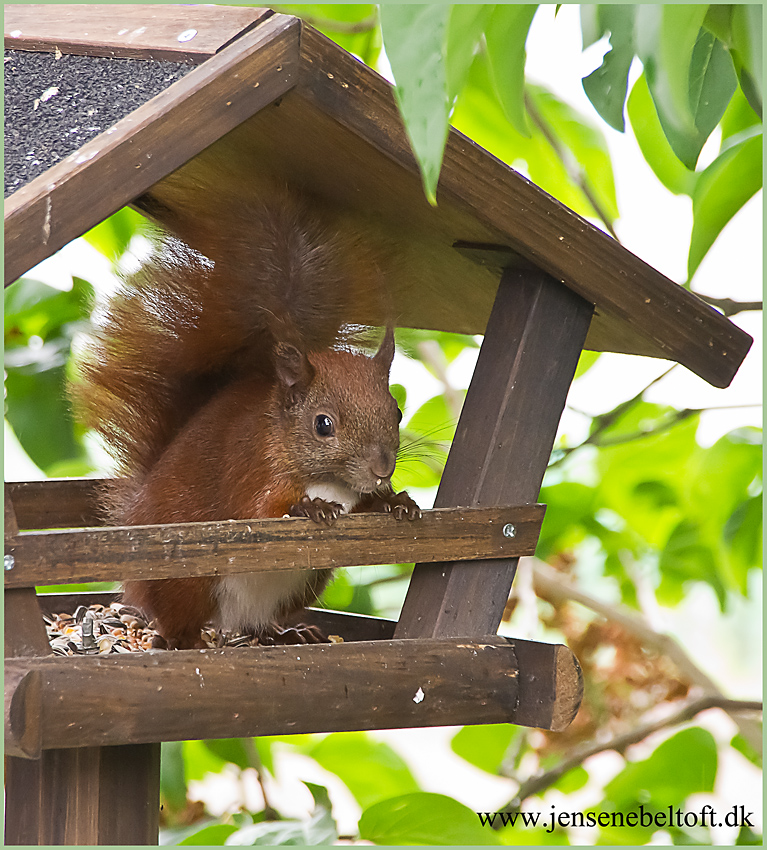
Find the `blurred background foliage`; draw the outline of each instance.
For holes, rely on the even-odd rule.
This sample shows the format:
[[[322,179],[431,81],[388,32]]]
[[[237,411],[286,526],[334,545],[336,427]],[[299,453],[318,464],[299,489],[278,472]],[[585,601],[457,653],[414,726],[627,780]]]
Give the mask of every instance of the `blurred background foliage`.
[[[762,557],[761,430],[739,428],[705,448],[695,439],[701,411],[649,403],[646,390],[591,419],[585,440],[555,447],[540,500],[549,505],[535,560],[521,570],[501,627],[514,635],[518,618],[539,619],[547,638],[568,643],[581,660],[587,688],[583,706],[571,729],[557,735],[507,726],[463,728],[452,737],[452,752],[481,771],[514,780],[506,812],[541,810],[547,791],[570,795],[590,782],[590,756],[609,749],[622,756],[622,766],[600,787],[592,812],[683,809],[692,796],[714,790],[719,764],[733,753],[761,768],[761,723],[726,696],[676,639],[653,623],[648,610],[672,615],[699,584],[710,587],[725,614],[753,592]],[[305,4],[275,8],[300,16],[373,67],[391,68],[397,97],[430,201],[438,202],[437,180],[449,123],[562,201],[612,234],[619,214],[611,159],[599,119],[585,116],[543,87],[525,80],[525,42],[536,5]],[[656,178],[672,192],[691,197],[693,217],[685,285],[693,287],[702,260],[728,221],[761,187],[761,5],[581,6],[583,47],[608,38],[603,62],[582,84],[600,119],[618,131],[631,130]],[[381,844],[571,843],[580,833],[560,827],[552,831],[518,820],[496,829],[481,826],[475,813],[452,797],[428,792],[394,748],[365,732],[164,744],[162,783],[164,842],[194,844],[330,844],[339,837],[327,788],[306,782],[314,813],[302,820],[284,814],[271,802],[269,789],[282,772],[284,753],[299,754],[340,779],[362,811],[356,836]],[[85,330],[96,297],[89,281],[75,276],[68,292],[35,280],[33,272],[5,292],[5,436],[43,477],[105,474],[104,456],[70,416],[66,393],[73,341]],[[421,492],[426,502],[439,480],[465,392],[448,380],[449,367],[479,343],[455,334],[398,331],[400,353],[423,365],[443,389],[414,410],[404,383],[392,388],[405,412],[396,486]],[[412,564],[343,570],[322,600],[330,608],[396,617]],[[189,788],[212,774],[257,778],[261,802],[215,819]],[[143,218],[125,208],[84,236],[120,272],[145,229]],[[723,743],[695,721],[696,714],[713,704],[731,713],[736,731]],[[605,844],[647,844],[658,831],[655,827],[599,828],[593,840]],[[666,828],[664,840],[684,844],[711,844],[709,829],[681,827]],[[639,759],[625,756],[625,749],[661,730],[660,743]],[[713,133],[719,148],[704,167],[697,166],[701,150]],[[729,314],[761,306],[710,299]],[[744,825],[736,843],[761,844],[761,836]],[[599,355],[585,351],[576,380],[592,368]],[[643,70],[629,89],[629,69],[639,60]]]

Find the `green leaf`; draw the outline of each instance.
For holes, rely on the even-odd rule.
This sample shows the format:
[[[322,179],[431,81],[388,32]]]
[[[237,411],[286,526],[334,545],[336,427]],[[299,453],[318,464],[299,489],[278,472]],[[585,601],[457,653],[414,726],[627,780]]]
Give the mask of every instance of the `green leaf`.
[[[46,473],[55,465],[66,459],[83,459],[84,450],[75,436],[75,427],[66,397],[66,372],[63,362],[67,353],[49,343],[37,353],[42,359],[22,367],[11,367],[6,355],[6,378],[5,382],[7,410],[6,415],[20,443],[33,462]]]
[[[693,192],[693,225],[688,260],[688,279],[692,278],[707,252],[725,226],[738,211],[762,186],[762,135],[759,134],[733,145],[723,152],[700,174]]]
[[[401,384],[391,384],[389,388],[392,395],[395,399],[401,411],[405,410],[407,402],[407,389]]]
[[[203,741],[188,741],[183,743],[183,750],[186,781],[200,780],[210,773],[220,773],[228,763],[210,750]]]
[[[183,742],[166,742],[161,745],[161,767],[160,786],[164,804],[174,811],[179,811],[185,809],[187,798],[187,785],[185,775],[185,770],[183,750]]]
[[[585,786],[589,780],[589,773],[581,764],[565,772],[551,787],[556,789],[563,794],[569,794],[579,790]]]
[[[735,846],[764,846],[764,839],[762,835],[751,830],[748,826],[744,825],[740,829],[735,841]]]
[[[350,790],[359,804],[364,809],[382,800],[400,793],[418,791],[419,787],[406,764],[392,748],[383,742],[375,741],[362,732],[330,734],[306,754],[318,762],[322,767],[338,776]]]
[[[673,193],[691,195],[695,186],[697,175],[683,164],[670,145],[659,120],[657,110],[649,91],[645,74],[637,79],[628,98],[627,111],[632,128],[644,158],[662,184]]]
[[[484,31],[494,9],[494,5],[478,4],[454,4],[451,8],[448,26],[446,59],[447,63],[447,88],[450,105],[452,105],[465,83]]]
[[[625,130],[624,109],[628,85],[628,74],[635,54],[634,39],[634,21],[636,12],[633,5],[600,4],[592,7],[581,6],[581,20],[589,13],[583,11],[590,7],[595,18],[597,37],[592,31],[588,43],[584,35],[584,48],[609,32],[611,49],[604,55],[602,65],[582,81],[584,90],[599,114],[613,128],[622,132]]]
[[[723,149],[728,146],[728,140],[740,134],[745,130],[754,127],[760,127],[761,123],[760,119],[749,103],[741,88],[738,88],[735,93],[722,118],[721,124]]]
[[[238,831],[238,827],[232,824],[219,824],[221,823],[208,826],[178,842],[179,845],[194,845],[223,846],[230,835]]]
[[[253,845],[292,846],[313,846],[336,843],[338,838],[337,827],[332,817],[329,796],[325,787],[311,783],[305,782],[315,801],[315,808],[312,817],[307,821],[287,820],[255,823],[244,827],[231,834],[226,840],[226,844],[234,846]]]
[[[731,739],[730,743],[733,748],[745,756],[745,758],[761,770],[763,765],[762,754],[755,750],[743,735],[738,733]]]
[[[333,580],[322,593],[322,604],[332,610],[339,610],[343,611],[348,610],[354,597],[355,588],[351,582],[348,573],[344,570],[335,572]]]
[[[745,94],[755,111],[761,116],[762,108],[762,86],[763,72],[762,43],[763,35],[762,24],[763,12],[761,4],[733,4],[732,9],[731,32],[732,38],[731,47],[741,85]]]
[[[660,555],[659,567],[662,577],[657,593],[660,603],[677,606],[683,597],[684,585],[687,581],[703,581],[708,583],[715,591],[723,608],[726,600],[726,591],[718,571],[716,557],[699,524],[689,519],[683,519],[675,527]]]
[[[207,740],[204,742],[206,747],[220,759],[225,762],[235,763],[242,771],[253,766],[243,739],[235,738],[233,739],[221,739]]]
[[[708,6],[671,4],[660,6],[640,4],[637,18],[637,51],[644,64],[645,74],[662,128],[674,152],[689,169],[694,169],[702,147],[724,112],[736,87],[736,78],[730,55],[710,31],[701,28]]]
[[[690,80],[690,71],[694,50],[708,9],[708,5],[694,4],[669,4],[657,6],[640,3],[637,7],[636,30],[637,52],[643,63],[646,77],[661,119],[673,130],[682,135],[695,133],[695,118],[689,98]]]
[[[740,579],[740,588],[744,595],[747,591],[747,575],[750,570],[757,567],[762,561],[763,539],[763,498],[762,493],[741,503],[733,512],[724,526],[723,536],[729,550],[730,557]]]
[[[581,353],[573,380],[580,378],[594,366],[600,355],[600,352],[583,350]]]
[[[497,775],[511,744],[517,740],[519,736],[525,734],[521,728],[506,724],[495,724],[491,725],[482,725],[466,726],[459,730],[451,741],[451,750],[471,764],[493,775]]]
[[[559,140],[570,152],[579,166],[592,194],[598,202],[601,212],[605,214],[610,223],[619,216],[611,160],[604,136],[600,130],[592,125],[588,120],[563,101],[541,87],[528,85],[529,96],[539,114],[546,124]]]
[[[537,557],[544,559],[571,546],[583,537],[583,530],[595,509],[595,490],[583,484],[571,481],[564,481],[552,486],[547,486],[542,489],[540,499],[548,506],[536,550]]]
[[[431,398],[426,402],[413,414],[408,423],[408,429],[431,439],[445,443],[449,443],[453,438],[457,422],[447,405],[444,395],[440,394]]]
[[[126,206],[84,234],[84,239],[113,262],[117,261],[127,249],[133,236],[147,230],[148,226],[145,218],[130,208]]]
[[[382,4],[380,8],[383,39],[395,81],[394,93],[421,173],[425,194],[431,204],[436,206],[436,191],[449,125],[449,103],[445,57],[450,6],[437,4]]]
[[[524,98],[524,72],[526,56],[525,45],[530,26],[538,6],[531,4],[499,4],[495,8],[486,29],[487,56],[495,89],[506,116],[519,134],[529,137],[530,133],[527,125]]]
[[[476,813],[452,798],[438,794],[420,792],[395,797],[380,802],[365,810],[359,822],[360,838],[382,845],[498,845],[500,841],[494,831],[480,824]]]
[[[718,761],[716,744],[710,732],[699,727],[691,727],[677,733],[659,745],[646,760],[628,763],[624,769],[604,787],[607,798],[615,803],[618,808],[625,806],[627,811],[635,802],[651,803],[655,807],[661,810],[669,806],[678,806],[692,794],[713,791]]]
[[[737,87],[737,79],[731,58],[723,43],[702,29],[694,49],[690,70],[690,103],[695,119],[695,126],[706,139],[721,119]]]
[[[27,344],[30,337],[37,336],[45,341],[64,335],[71,336],[69,325],[87,319],[94,299],[94,291],[91,284],[79,278],[74,278],[72,289],[62,291],[36,280],[22,278],[4,290],[4,328],[6,348]]]

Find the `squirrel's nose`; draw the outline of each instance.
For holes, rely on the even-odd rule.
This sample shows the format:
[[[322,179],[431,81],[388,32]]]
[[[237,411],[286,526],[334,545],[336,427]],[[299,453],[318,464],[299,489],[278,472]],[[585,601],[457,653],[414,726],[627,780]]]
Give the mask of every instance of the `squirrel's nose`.
[[[393,451],[377,447],[368,452],[369,469],[374,476],[381,479],[386,479],[390,478],[394,471],[396,459]]]

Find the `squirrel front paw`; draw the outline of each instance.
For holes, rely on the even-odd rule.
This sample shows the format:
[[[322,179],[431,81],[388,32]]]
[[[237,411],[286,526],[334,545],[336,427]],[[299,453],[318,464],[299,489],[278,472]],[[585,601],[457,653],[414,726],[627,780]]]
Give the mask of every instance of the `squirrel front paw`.
[[[329,502],[319,498],[311,498],[305,494],[298,503],[291,506],[289,510],[288,515],[292,517],[308,517],[318,524],[322,523],[331,526],[343,511],[343,506],[336,502]]]
[[[411,521],[421,518],[422,514],[419,506],[409,495],[405,490],[398,493],[392,492],[388,493],[375,493],[371,505],[369,509],[374,512],[391,512],[396,520],[402,520],[406,518]]]

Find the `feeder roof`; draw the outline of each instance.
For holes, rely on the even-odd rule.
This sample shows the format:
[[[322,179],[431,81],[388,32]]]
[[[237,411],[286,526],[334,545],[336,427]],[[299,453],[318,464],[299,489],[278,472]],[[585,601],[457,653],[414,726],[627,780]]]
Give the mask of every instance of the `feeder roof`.
[[[347,214],[368,218],[386,239],[400,247],[406,273],[393,284],[392,298],[399,325],[471,333],[484,332],[503,267],[537,266],[595,306],[586,348],[654,356],[677,361],[716,386],[728,386],[749,348],[752,339],[734,324],[454,129],[450,132],[434,208],[429,205],[388,82],[297,18],[250,8],[169,6],[6,6],[6,48],[117,57],[133,66],[162,62],[194,66],[158,92],[149,88],[143,103],[13,192],[6,202],[6,280],[11,281],[115,211],[145,194],[163,199],[167,175],[201,174],[222,160],[246,181],[261,168]],[[96,79],[87,73],[71,85],[86,87]],[[188,198],[205,214],[205,194]]]

